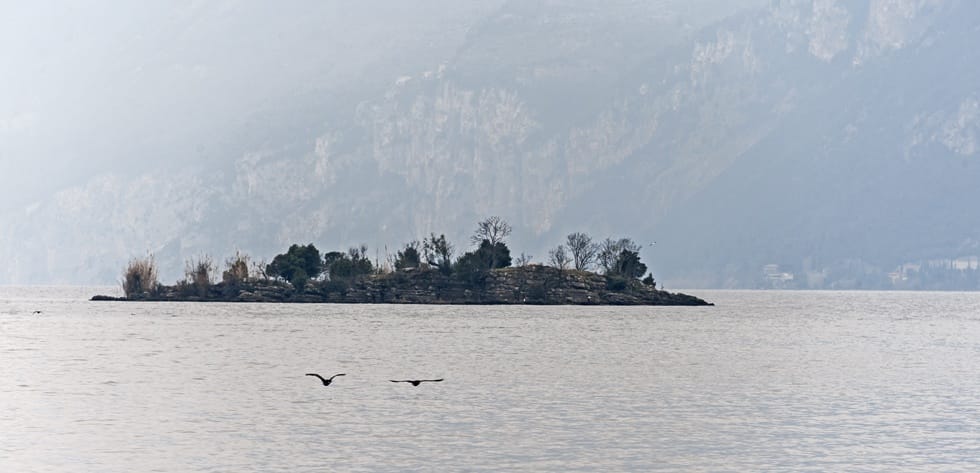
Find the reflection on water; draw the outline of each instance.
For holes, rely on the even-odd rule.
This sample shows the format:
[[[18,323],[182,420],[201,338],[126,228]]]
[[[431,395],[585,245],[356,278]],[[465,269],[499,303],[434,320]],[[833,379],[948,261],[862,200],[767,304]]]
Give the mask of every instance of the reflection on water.
[[[1,288],[0,299],[0,471],[636,471],[976,471],[980,463],[980,383],[980,294],[723,292],[697,293],[719,305],[705,308],[481,307],[89,303],[82,300],[94,290]],[[347,373],[326,387],[305,372]],[[388,379],[446,378],[444,382],[413,386]]]

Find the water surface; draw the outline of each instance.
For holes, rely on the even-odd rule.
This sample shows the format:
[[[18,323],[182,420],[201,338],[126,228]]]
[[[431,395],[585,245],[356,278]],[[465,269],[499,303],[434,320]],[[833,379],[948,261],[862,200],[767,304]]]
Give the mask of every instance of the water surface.
[[[66,472],[197,471],[975,471],[980,467],[980,293],[693,292],[718,304],[714,307],[600,307],[307,305],[86,302],[84,298],[104,289],[0,287],[0,471]],[[414,387],[387,379],[445,377],[445,382]],[[306,372],[348,373],[326,388]]]

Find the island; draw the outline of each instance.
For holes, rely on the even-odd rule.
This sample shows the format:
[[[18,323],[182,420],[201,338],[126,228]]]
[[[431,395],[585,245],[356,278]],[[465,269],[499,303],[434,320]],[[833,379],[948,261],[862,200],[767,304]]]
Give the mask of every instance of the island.
[[[596,242],[582,232],[568,235],[567,241],[549,251],[548,264],[534,263],[524,253],[513,259],[504,239],[510,234],[510,226],[496,216],[479,223],[472,239],[475,248],[454,258],[454,247],[444,236],[432,234],[421,241],[410,242],[383,261],[369,259],[366,245],[323,254],[312,244],[290,246],[287,252],[276,256],[271,263],[253,262],[249,256],[240,252],[226,261],[219,281],[217,266],[210,257],[204,256],[186,262],[185,279],[170,286],[157,282],[157,268],[152,256],[132,259],[123,274],[124,297],[93,296],[94,301],[230,302],[382,304],[450,304],[491,305],[514,304],[543,305],[662,305],[699,306],[714,305],[695,296],[658,289],[654,279],[640,259],[641,246],[628,238],[612,239]]]

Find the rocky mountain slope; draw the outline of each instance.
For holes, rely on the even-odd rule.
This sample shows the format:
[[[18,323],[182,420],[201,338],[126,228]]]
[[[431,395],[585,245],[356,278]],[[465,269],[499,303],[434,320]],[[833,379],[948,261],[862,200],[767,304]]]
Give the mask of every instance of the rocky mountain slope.
[[[185,259],[196,254],[228,255],[238,248],[269,258],[293,242],[314,242],[330,249],[365,242],[383,258],[385,250],[434,231],[462,244],[476,221],[490,214],[501,215],[516,227],[511,247],[535,255],[538,261],[570,231],[586,231],[598,237],[625,235],[658,243],[643,254],[660,280],[671,286],[756,287],[763,265],[779,264],[825,288],[843,267],[842,279],[881,274],[910,259],[976,254],[980,225],[972,209],[977,197],[980,97],[976,51],[980,6],[960,0],[783,0],[735,11],[731,16],[694,28],[658,5],[629,2],[508,2],[475,24],[447,59],[393,76],[378,92],[349,86],[342,95],[305,96],[253,116],[215,159],[159,171],[103,175],[0,217],[0,282],[112,282],[127,258],[150,250],[164,266],[165,277],[179,275]]]

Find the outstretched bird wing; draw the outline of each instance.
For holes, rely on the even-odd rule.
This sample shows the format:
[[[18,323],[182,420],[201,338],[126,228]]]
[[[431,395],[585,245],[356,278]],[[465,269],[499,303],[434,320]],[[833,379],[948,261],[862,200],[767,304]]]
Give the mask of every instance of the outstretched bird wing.
[[[402,382],[409,383],[412,381],[408,380],[389,380],[389,381],[394,383],[398,383]]]
[[[345,376],[344,372],[339,374],[336,374],[330,377],[329,379],[332,380],[336,377],[341,376]]]
[[[324,380],[324,378],[318,374],[314,373],[307,373],[306,376],[314,376],[320,379],[320,380]]]
[[[420,382],[440,382],[444,381],[443,377],[438,379],[420,380]]]

